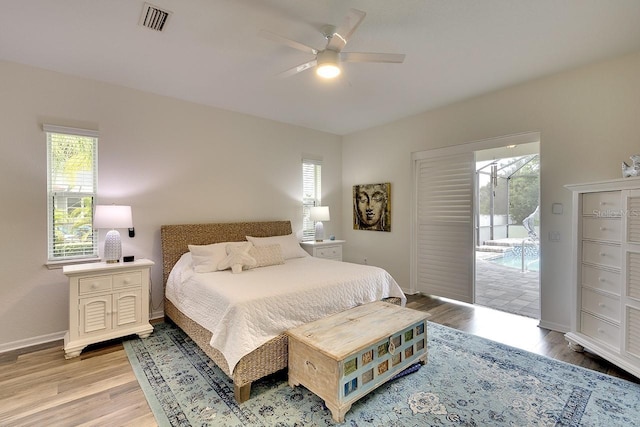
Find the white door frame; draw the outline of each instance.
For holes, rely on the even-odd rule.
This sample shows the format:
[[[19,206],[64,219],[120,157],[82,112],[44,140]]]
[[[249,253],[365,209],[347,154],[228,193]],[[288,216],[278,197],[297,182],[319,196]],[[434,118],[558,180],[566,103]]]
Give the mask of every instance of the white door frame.
[[[417,270],[418,264],[417,260],[418,256],[417,249],[417,207],[418,203],[417,196],[418,192],[417,183],[417,173],[416,162],[422,159],[453,155],[513,145],[517,145],[538,142],[540,141],[540,132],[535,131],[498,137],[466,143],[447,147],[411,153],[412,171],[412,185],[410,231],[411,235],[410,250],[410,286],[409,293],[414,294],[419,292],[417,284]],[[473,215],[473,221],[475,222],[475,215]],[[472,229],[475,230],[475,223]],[[469,285],[473,287],[473,282]]]

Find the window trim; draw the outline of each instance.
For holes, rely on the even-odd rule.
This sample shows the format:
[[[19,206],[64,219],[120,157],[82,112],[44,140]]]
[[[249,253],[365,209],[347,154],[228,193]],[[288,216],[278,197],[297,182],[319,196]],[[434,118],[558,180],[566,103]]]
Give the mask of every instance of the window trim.
[[[321,206],[321,192],[322,170],[322,159],[314,156],[304,156],[302,159],[302,178],[303,182],[302,201],[302,241],[309,241],[314,240],[315,236],[315,226],[314,222],[310,220],[310,208],[316,206]],[[313,166],[313,171],[309,175],[304,169],[309,166]],[[310,197],[306,197],[307,190],[314,194]],[[314,188],[306,188],[309,183]],[[314,176],[307,176],[312,174]]]
[[[87,262],[94,262],[99,260],[98,247],[98,236],[95,230],[92,234],[93,238],[91,254],[87,254],[60,256],[54,256],[54,218],[55,206],[54,197],[67,194],[73,197],[92,197],[91,225],[93,222],[94,207],[97,202],[98,150],[98,143],[99,135],[98,131],[46,124],[42,124],[42,128],[45,133],[46,137],[47,180],[47,261],[45,265],[49,268],[61,268],[63,265]],[[52,174],[51,163],[52,159],[51,142],[51,134],[56,134],[83,137],[93,138],[92,155],[91,188],[87,192],[84,188],[82,192],[57,192],[52,190]]]

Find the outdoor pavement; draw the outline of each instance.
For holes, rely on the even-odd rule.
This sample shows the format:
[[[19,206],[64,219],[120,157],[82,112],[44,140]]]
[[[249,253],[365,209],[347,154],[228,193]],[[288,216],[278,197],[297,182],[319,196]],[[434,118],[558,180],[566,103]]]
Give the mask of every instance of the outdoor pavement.
[[[476,252],[476,296],[475,303],[487,307],[540,320],[539,272],[533,271],[527,271],[523,272],[518,268],[507,267],[489,262],[486,258],[497,255],[494,253]]]

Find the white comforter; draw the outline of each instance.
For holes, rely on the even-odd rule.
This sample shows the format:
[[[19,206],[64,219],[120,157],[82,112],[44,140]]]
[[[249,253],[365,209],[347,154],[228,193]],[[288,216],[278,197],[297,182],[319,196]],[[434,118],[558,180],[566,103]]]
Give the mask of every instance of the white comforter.
[[[404,306],[406,298],[395,280],[382,268],[308,257],[285,260],[286,264],[257,268],[233,275],[230,270],[207,273],[196,273],[191,266],[190,253],[186,253],[176,264],[169,277],[166,289],[166,297],[181,311],[213,334],[210,344],[225,356],[231,372],[242,357],[288,329],[358,305],[388,297],[400,297]]]

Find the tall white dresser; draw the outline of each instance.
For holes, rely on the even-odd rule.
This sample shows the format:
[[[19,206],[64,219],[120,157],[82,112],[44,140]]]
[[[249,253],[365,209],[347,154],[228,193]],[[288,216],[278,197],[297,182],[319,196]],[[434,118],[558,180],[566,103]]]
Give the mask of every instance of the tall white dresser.
[[[571,347],[576,351],[589,350],[636,376],[640,377],[640,177],[583,184],[566,185],[573,193],[573,263],[574,271],[571,331],[565,335]]]

